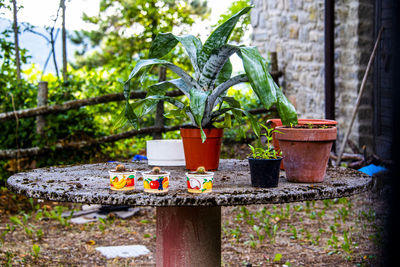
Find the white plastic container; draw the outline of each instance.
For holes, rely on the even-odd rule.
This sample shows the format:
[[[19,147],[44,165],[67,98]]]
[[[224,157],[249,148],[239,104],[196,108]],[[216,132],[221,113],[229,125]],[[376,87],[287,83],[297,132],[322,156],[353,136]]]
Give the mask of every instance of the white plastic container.
[[[157,166],[185,166],[185,160],[182,139],[166,139],[164,140],[150,140],[146,142],[146,146],[148,162],[148,165]]]

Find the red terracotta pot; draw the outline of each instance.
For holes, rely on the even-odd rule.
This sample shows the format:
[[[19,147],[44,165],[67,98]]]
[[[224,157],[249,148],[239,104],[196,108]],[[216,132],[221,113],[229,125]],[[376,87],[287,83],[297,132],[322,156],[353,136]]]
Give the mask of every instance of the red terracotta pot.
[[[283,158],[286,174],[288,181],[293,182],[314,183],[323,182],[329,157],[333,142],[336,140],[337,132],[337,128],[333,126],[324,129],[320,128],[309,129],[307,128],[293,128],[281,126],[276,128],[282,133],[276,133],[276,137],[279,141],[280,149],[282,150]]]
[[[298,124],[301,125],[313,124],[314,125],[329,125],[334,126],[338,123],[337,122],[333,120],[315,119],[298,119]],[[270,123],[270,127],[274,128],[283,125],[281,121],[281,119],[271,119],[266,122]],[[275,137],[275,133],[273,133],[272,136],[273,139],[272,142],[275,150],[278,152],[280,151],[279,140]],[[281,161],[280,169],[284,171],[284,161]]]
[[[203,144],[202,142],[199,128],[181,128],[180,131],[183,143],[186,165],[186,169],[194,171],[200,166],[204,166],[206,170],[217,170],[219,165],[219,161],[221,145],[223,133],[223,129],[217,128],[203,129],[207,137],[205,142]]]

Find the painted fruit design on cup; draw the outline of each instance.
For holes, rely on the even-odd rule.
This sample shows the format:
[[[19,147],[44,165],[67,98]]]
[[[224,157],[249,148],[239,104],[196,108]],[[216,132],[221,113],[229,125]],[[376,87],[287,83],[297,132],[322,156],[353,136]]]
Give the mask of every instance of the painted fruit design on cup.
[[[113,190],[130,190],[134,189],[135,181],[135,173],[133,172],[126,172],[120,173],[112,171],[109,172],[110,176],[110,188]]]
[[[118,164],[114,170],[109,171],[110,181],[110,188],[113,190],[130,190],[134,189],[136,172],[135,171],[126,169],[124,165],[122,164]]]
[[[152,171],[146,172],[143,173],[143,181],[144,191],[150,193],[161,193],[168,192],[169,184],[169,179],[170,173],[168,172],[164,172],[160,171],[158,167],[154,167]]]
[[[213,177],[214,173],[210,172],[206,172],[205,174],[186,173],[186,177],[188,189],[188,192],[193,193],[208,193],[212,191],[213,181]]]

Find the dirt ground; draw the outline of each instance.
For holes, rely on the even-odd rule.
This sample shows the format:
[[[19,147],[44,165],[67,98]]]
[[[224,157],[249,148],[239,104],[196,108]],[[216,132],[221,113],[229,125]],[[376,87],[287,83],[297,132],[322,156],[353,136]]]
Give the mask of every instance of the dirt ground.
[[[379,266],[381,258],[379,251],[381,246],[383,221],[386,215],[383,200],[370,193],[365,193],[344,199],[275,205],[258,205],[243,207],[222,207],[222,266]],[[16,214],[11,205],[7,207],[1,206],[0,232],[3,240],[0,249],[0,262],[1,266],[14,265],[41,266],[155,266],[155,208],[142,207],[138,214],[126,220],[118,219],[110,213],[107,220],[80,225],[76,224],[69,224],[51,216],[37,216],[43,210],[54,211],[58,205],[79,209],[79,205],[64,203],[42,203],[33,210],[29,208],[30,204],[25,202],[27,211]],[[125,258],[107,259],[94,249],[100,246],[134,245],[136,244],[144,245],[152,252],[147,255],[134,258]],[[34,243],[40,247],[40,252],[35,254],[33,247]],[[16,227],[7,233],[7,225]],[[21,225],[13,218],[19,218]]]

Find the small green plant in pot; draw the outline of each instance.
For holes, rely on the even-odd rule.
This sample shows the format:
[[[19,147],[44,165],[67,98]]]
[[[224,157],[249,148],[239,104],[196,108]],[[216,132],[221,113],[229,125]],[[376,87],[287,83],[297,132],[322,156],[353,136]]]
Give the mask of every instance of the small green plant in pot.
[[[276,151],[272,146],[272,135],[278,131],[269,128],[264,125],[260,124],[264,128],[266,133],[260,135],[257,141],[256,146],[248,145],[251,149],[248,159],[250,168],[251,178],[251,183],[253,187],[269,188],[278,186],[280,165],[282,160],[281,153]],[[261,140],[261,136],[265,136],[267,145],[263,146]]]
[[[176,36],[171,33],[159,33],[153,42],[149,52],[149,59],[139,60],[124,85],[124,93],[126,100],[125,116],[134,127],[139,127],[141,118],[155,107],[159,101],[167,101],[178,108],[172,112],[174,116],[185,116],[191,120],[191,128],[181,128],[187,170],[194,170],[199,166],[203,166],[208,170],[218,169],[221,140],[223,131],[212,125],[223,116],[226,126],[230,128],[231,116],[240,121],[243,115],[247,117],[256,133],[261,132],[255,117],[242,109],[238,101],[231,97],[226,96],[226,92],[230,87],[243,82],[249,82],[253,90],[265,108],[269,109],[275,105],[283,123],[288,125],[297,123],[297,115],[293,105],[289,102],[268,71],[269,63],[261,55],[256,47],[239,46],[227,43],[237,22],[241,16],[249,12],[252,7],[246,7],[217,27],[211,34],[204,44],[196,37],[192,35]],[[131,80],[136,80],[140,76],[144,78],[152,65],[162,65],[174,72],[179,78],[157,83],[150,86],[146,98],[132,103],[129,102]],[[190,59],[193,70],[192,75],[186,72],[178,66],[163,59],[180,42]],[[232,71],[232,65],[229,59],[235,52],[242,59],[245,73],[231,77]],[[166,91],[170,88],[177,88],[187,97],[188,101],[181,101],[175,98],[166,96]]]

